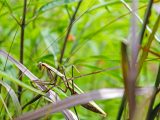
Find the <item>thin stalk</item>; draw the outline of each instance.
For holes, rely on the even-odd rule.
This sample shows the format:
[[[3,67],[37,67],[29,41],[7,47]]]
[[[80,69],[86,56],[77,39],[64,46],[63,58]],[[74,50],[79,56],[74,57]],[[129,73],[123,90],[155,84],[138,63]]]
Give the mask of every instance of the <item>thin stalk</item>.
[[[98,71],[96,71],[89,73],[83,74],[78,76],[72,77],[74,78],[70,78],[67,80],[73,80],[83,77],[91,75],[96,74],[103,72],[110,71],[111,70],[115,70],[120,68],[120,66],[115,66],[115,67],[103,69]]]
[[[126,102],[126,94],[124,93],[121,103],[118,113],[117,120],[121,120],[122,115],[123,113],[124,108],[125,110]]]
[[[64,39],[63,48],[62,46],[61,54],[59,62],[61,64],[62,63],[62,59],[63,59],[66,47],[67,43],[67,40],[73,26],[74,21],[79,8],[83,0],[80,0],[73,15],[70,21],[66,35]]]
[[[144,20],[143,24],[139,37],[140,44],[142,44],[144,34],[146,27],[148,23],[151,12],[151,9],[153,4],[153,0],[149,0],[148,6],[146,11],[145,16],[143,22]]]
[[[158,88],[160,84],[160,65],[159,65],[157,77],[155,83],[154,88],[155,86],[155,89],[152,96],[149,106],[146,120],[150,120],[152,117],[151,118],[152,115],[154,102],[155,102],[157,91],[158,93]]]
[[[26,16],[27,4],[27,0],[24,0],[23,14],[22,12],[23,16],[22,14],[22,21],[20,27],[21,27],[21,31],[20,44],[20,63],[24,64],[23,63],[24,53],[24,42],[25,28]],[[22,88],[21,86],[18,86],[18,96],[19,102],[21,100],[21,96]],[[19,80],[23,81],[22,80],[22,76],[20,76]],[[19,75],[23,74],[21,73],[23,72],[19,71]]]
[[[68,15],[69,19],[71,19],[71,16],[69,10],[68,5],[65,5],[65,8]]]
[[[22,110],[28,106],[29,105],[33,103],[39,99],[40,97],[41,99],[41,95],[38,95],[36,96],[24,105],[22,106]]]
[[[74,84],[73,79],[71,82],[72,86],[72,90],[70,90],[72,96],[73,94],[74,96],[74,91],[75,93],[74,88]],[[78,119],[79,120],[80,120],[79,117],[78,113],[77,112],[75,105],[74,107],[73,107],[75,112]],[[74,70],[72,65],[72,79],[74,76]],[[68,83],[68,82],[67,81],[67,83]]]
[[[155,118],[158,114],[158,116],[160,115],[159,110],[160,112],[160,102],[153,110],[151,114],[151,116],[149,120],[155,120]],[[158,117],[158,118],[159,118],[160,117]],[[157,118],[157,120],[158,120],[158,119]]]

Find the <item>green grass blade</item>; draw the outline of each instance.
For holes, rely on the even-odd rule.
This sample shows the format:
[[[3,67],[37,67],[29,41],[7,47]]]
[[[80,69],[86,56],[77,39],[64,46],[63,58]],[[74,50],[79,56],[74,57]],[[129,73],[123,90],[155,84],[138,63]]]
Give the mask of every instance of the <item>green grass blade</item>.
[[[153,40],[154,40],[154,36],[158,28],[160,20],[160,15],[159,15],[154,25],[152,32],[149,37],[148,40],[148,41],[145,46],[144,48],[148,50],[149,50]],[[144,51],[143,52],[138,63],[138,73],[139,73],[142,67],[144,62],[148,55],[148,52]]]
[[[36,89],[24,83],[17,79],[12,77],[6,73],[2,71],[0,71],[0,77],[3,77],[13,82],[14,83],[18,84],[18,85],[22,86],[22,87],[27,89],[38,94],[45,95],[44,93],[39,90]]]
[[[7,91],[11,97],[14,105],[14,107],[16,111],[16,115],[20,115],[22,112],[21,106],[19,102],[18,98],[14,91],[11,87],[12,86],[10,86],[6,83],[4,81],[0,81],[0,84],[4,87],[5,87]]]
[[[107,100],[111,99],[118,98],[122,97],[124,92],[124,89],[118,88],[104,88],[106,89],[101,89],[82,94],[71,96],[61,101],[59,101],[54,104],[50,104],[43,107],[33,112],[29,112],[24,114],[25,115],[20,116],[14,120],[20,120],[37,119],[44,116],[45,115],[61,111],[61,110],[75,106],[75,105],[88,103],[89,101],[98,100]],[[148,94],[148,93],[152,92],[153,89],[147,88],[138,88],[136,92],[138,93],[138,95]]]
[[[3,103],[7,113],[9,118],[12,120],[13,119],[10,113],[4,100],[2,96],[0,94],[0,98],[2,102]]]

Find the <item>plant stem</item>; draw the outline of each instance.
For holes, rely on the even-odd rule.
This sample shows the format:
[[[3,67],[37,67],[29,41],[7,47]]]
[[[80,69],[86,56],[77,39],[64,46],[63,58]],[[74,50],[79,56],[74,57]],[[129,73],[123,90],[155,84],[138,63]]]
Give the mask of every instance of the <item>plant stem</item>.
[[[23,63],[24,53],[24,40],[25,26],[26,13],[27,5],[27,0],[24,0],[23,14],[22,18],[21,27],[20,25],[21,29],[20,46],[20,63],[24,64]],[[21,86],[18,86],[18,96],[19,102],[21,100],[21,96],[22,88]],[[19,71],[19,76],[21,77],[18,79],[22,81],[22,73],[23,72]]]
[[[121,119],[123,112],[124,109],[126,105],[126,94],[124,93],[121,103],[118,113],[117,120],[121,120]]]
[[[144,33],[149,20],[149,17],[151,13],[151,9],[153,4],[153,0],[149,0],[149,2],[146,12],[144,19],[144,20],[141,32],[139,38],[140,44],[142,44]]]
[[[62,61],[63,57],[64,57],[65,49],[67,44],[67,40],[73,25],[76,15],[80,6],[82,2],[82,0],[80,0],[73,15],[70,21],[68,28],[67,33],[64,39],[63,48],[62,46],[61,54],[59,62],[61,65]]]
[[[157,93],[159,84],[160,84],[160,66],[159,64],[158,72],[156,80],[155,85],[154,84],[155,89],[152,95],[151,100],[149,106],[146,120],[150,120],[152,117],[153,107]]]
[[[159,116],[160,112],[159,114],[160,106],[160,102],[152,111],[151,116],[149,120],[155,120],[156,115],[158,114]],[[157,118],[157,120],[158,120],[158,119]]]

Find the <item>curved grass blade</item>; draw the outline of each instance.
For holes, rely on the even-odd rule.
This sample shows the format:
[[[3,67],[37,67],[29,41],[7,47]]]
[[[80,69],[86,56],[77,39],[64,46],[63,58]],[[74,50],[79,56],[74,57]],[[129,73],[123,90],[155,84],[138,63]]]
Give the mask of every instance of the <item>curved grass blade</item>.
[[[16,111],[16,115],[20,115],[22,112],[21,106],[18,100],[18,98],[14,91],[8,84],[3,81],[0,81],[0,84],[5,87],[12,99],[14,106],[14,107]]]
[[[0,98],[2,102],[3,103],[7,113],[9,118],[12,120],[13,119],[10,113],[4,100],[2,96],[0,94]]]
[[[50,104],[33,112],[28,112],[21,116],[16,118],[15,120],[30,120],[37,119],[46,115],[49,114],[61,111],[61,110],[75,106],[75,105],[88,103],[89,101],[98,100],[104,100],[122,97],[124,92],[124,89],[116,88],[118,89],[110,88],[105,88],[107,89],[103,89],[97,90],[87,93],[71,96],[61,101],[59,101],[54,104]],[[139,95],[147,94],[152,92],[153,90],[153,88],[138,88],[136,92]]]

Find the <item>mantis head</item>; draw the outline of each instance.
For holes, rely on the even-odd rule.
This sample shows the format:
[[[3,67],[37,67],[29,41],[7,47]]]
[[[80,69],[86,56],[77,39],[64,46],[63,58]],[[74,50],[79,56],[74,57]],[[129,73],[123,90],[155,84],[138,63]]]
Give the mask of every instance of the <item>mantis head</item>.
[[[41,71],[43,66],[42,63],[43,62],[40,62],[38,63],[38,67]]]

